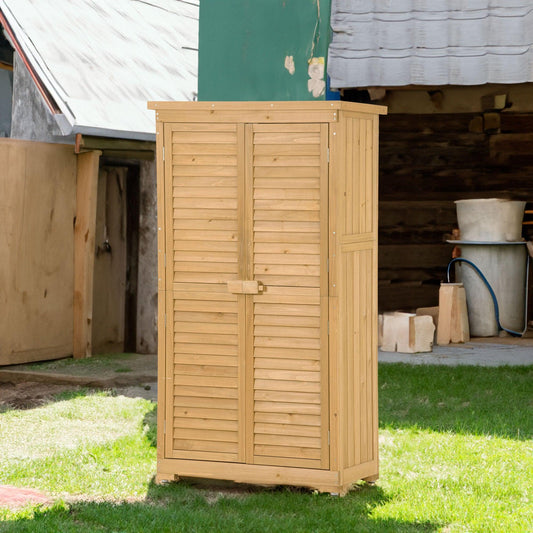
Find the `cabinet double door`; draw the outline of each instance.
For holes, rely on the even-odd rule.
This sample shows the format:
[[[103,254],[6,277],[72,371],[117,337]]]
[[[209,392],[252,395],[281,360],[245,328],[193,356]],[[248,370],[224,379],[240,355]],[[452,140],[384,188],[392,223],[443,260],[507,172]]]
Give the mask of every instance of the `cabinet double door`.
[[[166,282],[165,457],[169,458],[325,469],[329,467],[328,352],[328,279],[327,269],[328,213],[328,124],[173,123],[164,125],[165,167]]]

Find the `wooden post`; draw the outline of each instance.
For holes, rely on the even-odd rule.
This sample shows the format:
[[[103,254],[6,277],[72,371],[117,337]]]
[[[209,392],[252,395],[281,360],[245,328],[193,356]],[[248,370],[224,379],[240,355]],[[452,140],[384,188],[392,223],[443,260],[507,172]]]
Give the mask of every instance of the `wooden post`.
[[[78,155],[77,170],[76,217],[74,232],[74,284],[73,317],[74,321],[73,336],[73,358],[91,357],[92,353],[92,323],[95,235],[98,179],[100,151],[92,151]]]

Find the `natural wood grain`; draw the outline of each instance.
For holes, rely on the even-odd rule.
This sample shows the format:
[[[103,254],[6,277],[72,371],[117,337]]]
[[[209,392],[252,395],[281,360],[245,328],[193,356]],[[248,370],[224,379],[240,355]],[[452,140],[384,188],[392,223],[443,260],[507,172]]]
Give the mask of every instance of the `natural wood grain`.
[[[84,358],[92,355],[92,321],[93,299],[94,259],[96,218],[97,194],[99,163],[101,152],[97,151],[83,153],[78,155],[76,207],[76,220],[74,228],[74,329],[73,352],[74,358]]]
[[[167,287],[170,299],[170,329],[166,333],[172,362],[166,365],[169,389],[167,423],[172,429],[158,470],[163,473],[182,468],[212,477],[279,480],[272,477],[304,472],[293,479],[345,493],[363,458],[373,456],[376,443],[375,359],[373,344],[376,306],[377,136],[370,106],[333,104],[263,103],[177,105],[153,103],[159,121],[168,122],[170,161],[164,168],[168,176],[166,212],[167,236]],[[377,476],[377,461],[373,470],[364,470],[365,476]]]

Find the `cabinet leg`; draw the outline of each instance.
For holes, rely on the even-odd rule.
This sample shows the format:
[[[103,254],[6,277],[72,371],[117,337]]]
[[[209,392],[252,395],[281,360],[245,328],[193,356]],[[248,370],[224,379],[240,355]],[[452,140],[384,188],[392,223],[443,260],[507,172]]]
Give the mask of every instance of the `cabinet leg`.
[[[378,474],[376,474],[363,478],[363,482],[364,481],[370,484],[373,484],[378,480],[379,476]]]
[[[158,484],[163,484],[168,483],[175,482],[179,481],[179,477],[175,474],[157,473],[155,479],[155,483]]]

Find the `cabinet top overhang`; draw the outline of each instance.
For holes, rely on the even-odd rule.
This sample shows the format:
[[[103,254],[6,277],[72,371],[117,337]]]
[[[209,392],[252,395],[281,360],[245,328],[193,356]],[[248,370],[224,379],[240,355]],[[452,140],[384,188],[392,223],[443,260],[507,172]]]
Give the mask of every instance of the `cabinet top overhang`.
[[[263,122],[267,123],[292,122],[338,122],[340,112],[354,113],[372,115],[387,115],[387,108],[383,106],[341,101],[287,102],[164,102],[148,101],[148,108],[156,111],[156,121],[186,122]]]

